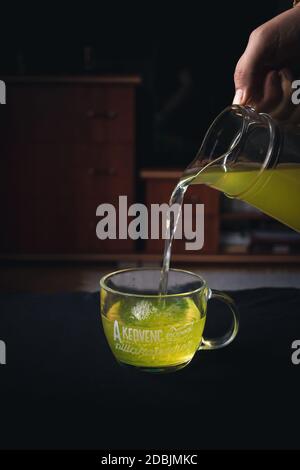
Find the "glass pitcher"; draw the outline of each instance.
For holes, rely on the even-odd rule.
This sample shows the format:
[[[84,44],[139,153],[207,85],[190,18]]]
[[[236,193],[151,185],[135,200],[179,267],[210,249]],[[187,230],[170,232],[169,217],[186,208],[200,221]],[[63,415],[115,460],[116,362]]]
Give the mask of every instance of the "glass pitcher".
[[[207,132],[197,156],[185,171],[182,178],[190,184],[206,184],[222,192],[231,198],[236,198],[246,202],[297,231],[300,231],[300,128],[276,122],[271,116],[263,113],[258,113],[251,107],[234,105],[225,109],[214,121]]]

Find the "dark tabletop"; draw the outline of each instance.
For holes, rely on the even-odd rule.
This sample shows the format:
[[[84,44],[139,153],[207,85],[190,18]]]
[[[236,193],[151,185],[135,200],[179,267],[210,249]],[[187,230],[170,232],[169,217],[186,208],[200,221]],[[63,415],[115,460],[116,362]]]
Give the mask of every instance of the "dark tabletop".
[[[231,293],[238,305],[241,317],[239,334],[236,340],[225,349],[214,351],[200,351],[186,368],[173,374],[155,375],[139,372],[119,366],[110,352],[104,336],[100,319],[98,294],[81,293],[65,294],[0,294],[0,338],[7,343],[7,364],[0,366],[1,419],[0,424],[0,448],[15,448],[180,449],[229,448],[299,448],[300,413],[299,409],[300,367],[292,364],[292,342],[300,337],[300,289],[258,289]],[[207,332],[215,330],[226,315],[221,304],[213,303],[209,306]]]

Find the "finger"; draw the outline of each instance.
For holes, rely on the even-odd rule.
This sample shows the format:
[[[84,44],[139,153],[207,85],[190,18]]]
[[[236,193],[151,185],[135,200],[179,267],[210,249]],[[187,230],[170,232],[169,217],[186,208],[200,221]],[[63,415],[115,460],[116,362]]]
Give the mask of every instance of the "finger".
[[[273,109],[277,108],[282,100],[283,94],[281,84],[281,77],[277,71],[274,70],[267,73],[264,84],[263,90],[263,94],[262,98],[255,106],[256,111],[259,112],[271,113]]]
[[[279,74],[281,83],[282,98],[280,102],[277,107],[276,107],[270,112],[271,116],[278,120],[289,120],[295,110],[295,106],[292,101],[291,96],[292,98],[292,84],[293,78],[291,73],[287,68],[279,70]]]
[[[236,92],[233,102],[233,104],[249,104],[254,105],[258,103],[262,100],[265,79],[268,71],[265,65],[266,63],[266,56],[274,40],[274,36],[270,34],[269,28],[260,27],[251,34],[249,40],[246,50],[240,59],[236,67],[234,77]]]

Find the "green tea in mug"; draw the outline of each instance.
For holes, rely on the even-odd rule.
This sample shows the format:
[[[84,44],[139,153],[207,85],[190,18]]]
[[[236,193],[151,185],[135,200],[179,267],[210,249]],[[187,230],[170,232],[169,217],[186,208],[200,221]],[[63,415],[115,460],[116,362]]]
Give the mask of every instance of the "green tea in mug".
[[[160,299],[151,300],[147,299],[123,299],[116,302],[109,308],[106,316],[102,315],[103,326],[110,347],[114,355],[120,362],[139,367],[153,368],[171,366],[189,363],[200,344],[205,323],[205,312],[201,314],[193,299],[186,297],[170,302]]]

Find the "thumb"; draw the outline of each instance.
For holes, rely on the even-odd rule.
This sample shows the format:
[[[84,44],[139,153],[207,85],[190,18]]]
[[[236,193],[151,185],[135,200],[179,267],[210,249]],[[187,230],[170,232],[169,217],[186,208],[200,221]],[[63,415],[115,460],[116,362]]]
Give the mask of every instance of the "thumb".
[[[254,105],[259,102],[263,94],[263,86],[267,70],[264,70],[265,56],[266,50],[264,46],[265,41],[260,30],[258,29],[251,34],[249,40],[246,50],[238,62],[235,71],[234,78],[236,93],[232,104],[239,104],[244,105],[249,104]]]

